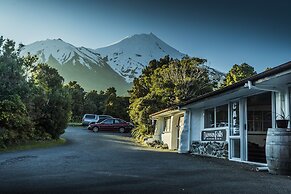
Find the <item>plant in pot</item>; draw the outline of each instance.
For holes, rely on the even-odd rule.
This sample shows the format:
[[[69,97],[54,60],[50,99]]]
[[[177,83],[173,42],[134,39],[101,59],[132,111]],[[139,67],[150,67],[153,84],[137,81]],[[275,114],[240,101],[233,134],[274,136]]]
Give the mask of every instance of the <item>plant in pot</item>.
[[[276,124],[278,128],[286,128],[288,127],[289,119],[289,114],[287,117],[286,115],[284,111],[285,110],[281,110],[281,114],[278,114],[277,112]]]

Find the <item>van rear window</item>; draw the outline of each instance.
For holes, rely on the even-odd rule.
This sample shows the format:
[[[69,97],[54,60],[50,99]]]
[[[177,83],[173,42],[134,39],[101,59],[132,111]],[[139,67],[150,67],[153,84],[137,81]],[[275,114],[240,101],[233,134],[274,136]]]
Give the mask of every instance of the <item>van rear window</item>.
[[[90,119],[95,119],[95,115],[85,115],[85,118]]]

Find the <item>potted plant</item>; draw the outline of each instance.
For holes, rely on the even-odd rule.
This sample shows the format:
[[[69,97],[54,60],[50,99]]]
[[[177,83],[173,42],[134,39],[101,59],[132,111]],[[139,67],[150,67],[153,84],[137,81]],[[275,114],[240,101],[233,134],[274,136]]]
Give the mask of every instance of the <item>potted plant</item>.
[[[288,120],[289,114],[287,117],[283,109],[281,109],[281,114],[276,113],[278,114],[277,115],[276,124],[278,128],[286,128],[288,127],[289,119]]]

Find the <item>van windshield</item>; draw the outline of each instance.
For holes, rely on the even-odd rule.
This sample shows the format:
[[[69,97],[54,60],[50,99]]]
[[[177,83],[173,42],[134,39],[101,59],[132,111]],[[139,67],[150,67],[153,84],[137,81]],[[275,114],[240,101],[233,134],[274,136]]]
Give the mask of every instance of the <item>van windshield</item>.
[[[95,115],[85,115],[85,118],[88,119],[95,119]]]

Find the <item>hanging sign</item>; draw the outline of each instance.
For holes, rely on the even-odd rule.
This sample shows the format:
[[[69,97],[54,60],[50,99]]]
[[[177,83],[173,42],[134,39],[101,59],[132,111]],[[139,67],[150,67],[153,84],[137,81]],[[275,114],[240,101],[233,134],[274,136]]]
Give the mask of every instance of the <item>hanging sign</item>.
[[[202,131],[201,136],[201,140],[204,141],[225,141],[226,139],[226,130],[224,129],[220,129],[222,130],[208,130]]]
[[[237,101],[236,103],[235,101],[232,105],[232,128],[233,134],[231,135],[239,135],[239,109]]]

